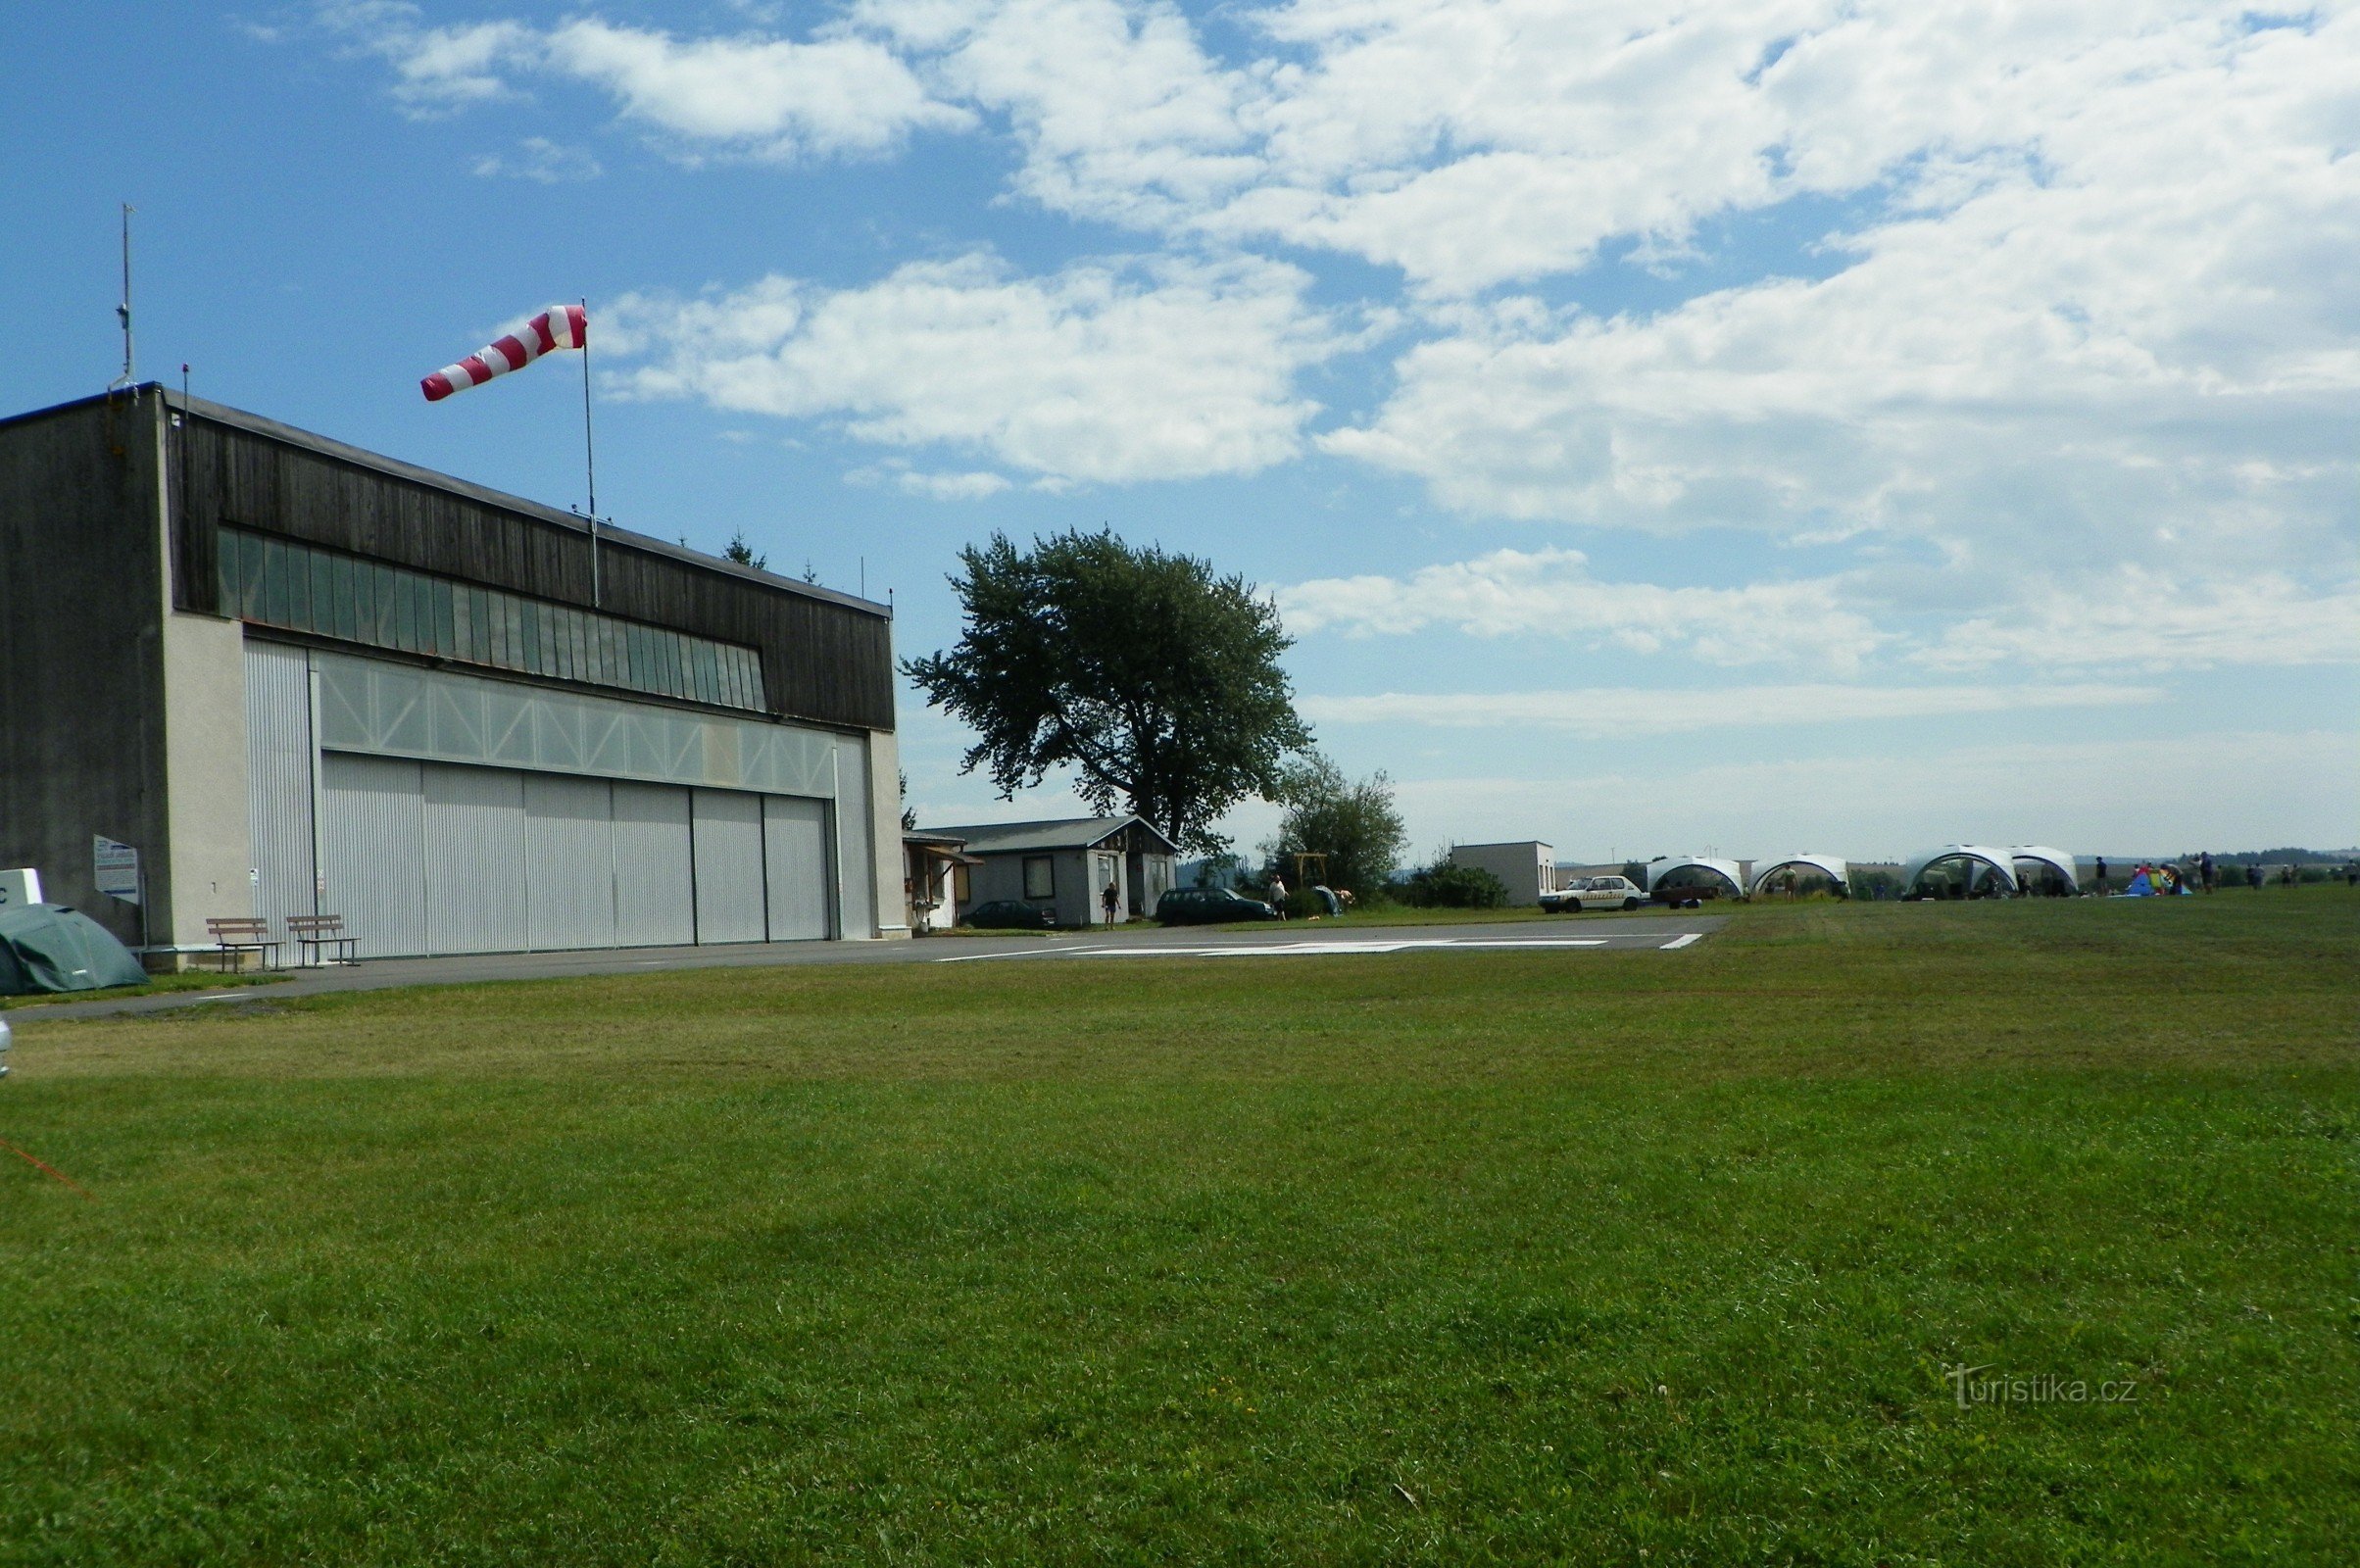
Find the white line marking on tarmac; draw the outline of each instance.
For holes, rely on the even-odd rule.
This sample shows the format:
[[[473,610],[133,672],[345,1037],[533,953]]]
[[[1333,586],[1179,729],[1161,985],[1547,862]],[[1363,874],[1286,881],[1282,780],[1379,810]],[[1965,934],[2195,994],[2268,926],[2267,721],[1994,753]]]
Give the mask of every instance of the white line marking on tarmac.
[[[1574,949],[1606,947],[1607,939],[1420,939],[1396,941],[1355,940],[1204,947],[1138,946],[1068,948],[1011,953],[954,956],[932,961],[947,963],[1058,956],[1071,957],[1169,956],[1229,957],[1271,956],[1322,956],[1346,954],[1386,954],[1416,950],[1454,949]]]
[[[1661,945],[1659,951],[1671,951],[1683,948],[1699,940],[1701,933],[1687,933]]]

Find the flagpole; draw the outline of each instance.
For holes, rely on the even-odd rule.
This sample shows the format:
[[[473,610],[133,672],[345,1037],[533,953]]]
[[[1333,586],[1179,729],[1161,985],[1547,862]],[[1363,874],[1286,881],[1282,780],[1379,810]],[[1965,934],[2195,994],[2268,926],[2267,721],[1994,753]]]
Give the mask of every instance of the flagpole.
[[[587,325],[587,300],[585,295],[580,301],[584,320],[582,341],[583,394],[586,479],[588,498],[588,521],[593,608],[602,608],[598,539],[598,515],[596,511],[594,443],[592,432],[591,379]]]

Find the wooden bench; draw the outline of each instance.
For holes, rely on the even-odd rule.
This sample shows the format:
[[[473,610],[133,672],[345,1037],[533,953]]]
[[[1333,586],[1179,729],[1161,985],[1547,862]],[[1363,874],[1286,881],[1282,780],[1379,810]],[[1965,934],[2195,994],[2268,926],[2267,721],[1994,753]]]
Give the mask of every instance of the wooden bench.
[[[218,945],[223,972],[227,972],[233,962],[242,971],[244,956],[249,952],[259,955],[265,968],[278,968],[277,956],[283,944],[269,936],[267,920],[257,917],[208,917],[206,923],[209,935]]]
[[[294,915],[287,918],[286,925],[299,950],[299,964],[306,962],[302,956],[309,949],[311,964],[323,964],[327,962],[353,963],[355,938],[346,932],[341,915]],[[321,956],[326,946],[337,946],[341,952],[338,960],[327,960]]]

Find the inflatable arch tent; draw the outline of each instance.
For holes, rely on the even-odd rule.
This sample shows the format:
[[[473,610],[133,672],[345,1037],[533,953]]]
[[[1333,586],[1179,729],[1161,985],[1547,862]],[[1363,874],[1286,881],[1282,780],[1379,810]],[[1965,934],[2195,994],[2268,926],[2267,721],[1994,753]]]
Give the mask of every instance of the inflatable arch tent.
[[[72,992],[142,984],[149,978],[138,960],[114,936],[83,913],[68,906],[41,903],[0,909],[0,995]]]
[[[1760,896],[1776,874],[1792,871],[1799,876],[1815,873],[1826,876],[1833,884],[1834,891],[1838,897],[1848,897],[1848,869],[1846,860],[1838,857],[1806,854],[1788,857],[1768,862],[1754,874],[1752,889],[1754,896]]]
[[[1954,896],[1948,890],[1955,885],[1964,897],[2014,897],[2019,891],[2012,852],[1979,845],[1951,844],[1911,860],[1904,870],[1903,899]]]
[[[2019,846],[2010,850],[2013,870],[2020,888],[2024,893],[2073,897],[2082,891],[2074,856],[2045,846]]]
[[[1745,896],[1746,891],[1742,868],[1737,861],[1725,859],[1678,857],[1657,858],[1647,866],[1647,887],[1651,896],[1659,888],[1694,888],[1698,896],[1738,898]]]

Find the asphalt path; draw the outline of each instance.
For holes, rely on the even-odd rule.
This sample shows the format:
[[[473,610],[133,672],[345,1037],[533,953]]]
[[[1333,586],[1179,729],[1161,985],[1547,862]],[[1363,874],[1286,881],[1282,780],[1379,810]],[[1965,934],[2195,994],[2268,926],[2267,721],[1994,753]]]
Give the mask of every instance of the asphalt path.
[[[384,959],[295,970],[286,982],[10,1009],[4,1017],[19,1034],[51,1022],[175,1009],[265,1004],[294,998],[407,987],[709,968],[879,964],[1006,962],[1194,957],[1380,956],[1415,952],[1553,951],[1571,954],[1615,950],[1681,951],[1725,923],[1727,916],[1684,912],[1675,917],[1568,917],[1558,920],[1483,924],[1352,926],[1303,923],[1031,934],[950,935],[904,941],[758,944],[657,950],[620,950]]]

